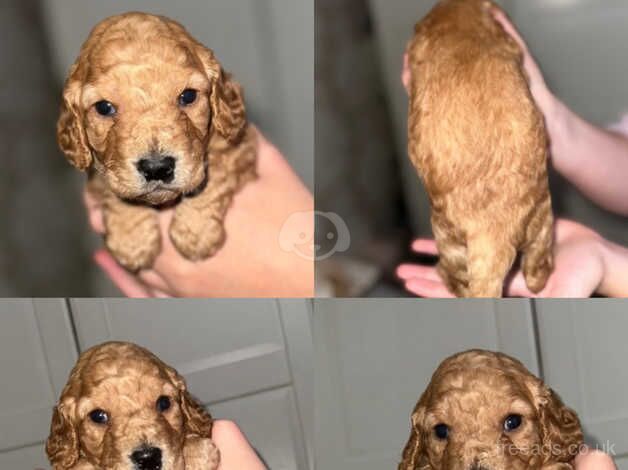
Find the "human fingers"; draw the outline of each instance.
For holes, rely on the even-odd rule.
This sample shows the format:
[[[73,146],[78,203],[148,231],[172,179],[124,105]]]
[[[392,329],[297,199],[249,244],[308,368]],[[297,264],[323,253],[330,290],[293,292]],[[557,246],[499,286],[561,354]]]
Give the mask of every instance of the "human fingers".
[[[132,274],[127,271],[115,261],[115,259],[105,250],[99,250],[94,255],[94,260],[98,266],[102,269],[111,280],[127,297],[134,298],[148,298],[153,296],[150,290]]]

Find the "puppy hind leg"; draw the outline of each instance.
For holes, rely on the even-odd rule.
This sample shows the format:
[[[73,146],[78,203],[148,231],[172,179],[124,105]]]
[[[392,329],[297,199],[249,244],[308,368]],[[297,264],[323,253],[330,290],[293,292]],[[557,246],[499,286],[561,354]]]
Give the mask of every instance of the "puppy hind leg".
[[[437,270],[446,287],[452,293],[458,297],[466,297],[468,294],[468,272],[466,246],[458,240],[451,237],[438,240],[439,251],[440,255]]]
[[[526,284],[531,291],[535,293],[539,292],[544,288],[553,269],[553,217],[551,209],[551,204],[548,197],[548,199],[537,213],[530,224],[527,233],[527,246],[523,248],[522,268]]]
[[[468,297],[496,298],[502,297],[504,280],[512,266],[516,257],[516,251],[514,247],[498,241],[484,234],[468,238],[467,250],[468,256],[469,284]]]

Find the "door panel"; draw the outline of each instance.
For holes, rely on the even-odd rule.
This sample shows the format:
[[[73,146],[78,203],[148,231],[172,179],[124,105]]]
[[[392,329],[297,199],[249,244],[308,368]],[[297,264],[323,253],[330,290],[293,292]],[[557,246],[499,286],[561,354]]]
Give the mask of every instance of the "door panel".
[[[49,464],[45,452],[43,444],[37,444],[39,445],[30,446],[4,452],[0,452],[0,468],[10,470],[29,470],[45,468],[49,468]]]
[[[411,411],[440,361],[453,353],[472,348],[499,349],[520,358],[534,371],[538,371],[534,343],[534,331],[529,301],[502,303],[490,301],[423,301],[388,299],[387,300],[315,301],[313,320],[315,369],[316,437],[316,453],[320,470],[344,469],[377,470],[395,467],[409,434],[409,418]]]
[[[628,308],[625,301],[597,300],[592,303],[577,301],[535,301],[537,314],[545,380],[557,387],[566,402],[578,410],[584,429],[591,444],[614,444],[614,451],[619,455],[628,455],[628,403],[627,398],[628,376],[624,373],[628,356],[628,344],[625,339],[625,333],[628,329]]]
[[[304,470],[308,468],[304,449],[302,445],[299,419],[291,387],[283,387],[275,390],[210,405],[211,412],[216,419],[225,418],[236,421],[245,432],[247,437],[272,470]]]
[[[2,323],[0,330],[0,370],[3,378],[0,390],[0,455],[3,451],[14,450],[11,455],[3,456],[3,459],[15,459],[21,453],[30,458],[38,452],[19,449],[42,442],[48,435],[53,407],[65,381],[64,372],[71,367],[76,357],[69,316],[64,301],[60,300],[44,301],[19,299],[0,301],[0,319]]]
[[[277,305],[274,301],[213,301],[191,300],[172,302],[157,300],[137,301],[113,300],[73,300],[72,304],[79,343],[83,350],[95,344],[114,339],[135,342],[151,350],[186,376],[190,388],[201,401],[207,403],[289,384],[290,377]]]

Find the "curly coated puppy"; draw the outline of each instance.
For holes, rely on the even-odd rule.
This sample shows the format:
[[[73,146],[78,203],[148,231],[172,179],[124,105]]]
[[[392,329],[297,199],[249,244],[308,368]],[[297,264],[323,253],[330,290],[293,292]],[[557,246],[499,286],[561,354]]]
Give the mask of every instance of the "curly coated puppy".
[[[547,174],[548,140],[543,118],[532,97],[523,68],[520,48],[494,19],[491,10],[497,6],[487,0],[441,0],[417,26],[408,50],[408,59],[411,75],[408,130],[409,134],[409,154],[430,196],[432,226],[440,254],[439,273],[450,290],[458,296],[479,297],[501,297],[504,280],[519,253],[523,253],[522,266],[527,286],[536,293],[544,287],[553,267],[553,219]]]
[[[144,348],[129,343],[111,342],[94,347],[83,353],[72,371],[53,414],[50,434],[45,448],[54,470],[216,470],[219,462],[219,451],[210,438],[213,420],[206,410],[190,396],[183,378],[174,370]]]
[[[140,13],[128,13],[106,19],[95,26],[82,48],[65,84],[57,132],[60,147],[74,167],[90,172],[90,189],[102,201],[106,231],[106,246],[121,264],[132,271],[150,267],[162,248],[156,214],[160,207],[177,205],[168,235],[180,253],[190,260],[200,260],[212,256],[223,244],[225,237],[223,221],[234,194],[248,181],[255,178],[256,139],[254,130],[248,125],[240,86],[223,70],[212,52],[192,38],[181,25],[164,17]]]
[[[558,396],[539,379],[533,375],[518,361],[503,354],[478,350],[472,350],[451,356],[439,366],[415,408],[411,417],[412,427],[410,438],[404,450],[399,470],[516,470],[531,469],[554,470],[572,470],[574,459],[583,445],[583,436],[576,413],[564,405]]]

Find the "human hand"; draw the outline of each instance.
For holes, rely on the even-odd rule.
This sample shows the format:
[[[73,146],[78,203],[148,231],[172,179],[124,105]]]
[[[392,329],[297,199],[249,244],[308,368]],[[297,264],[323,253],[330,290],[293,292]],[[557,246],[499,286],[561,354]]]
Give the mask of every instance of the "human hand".
[[[587,450],[578,454],[575,463],[576,470],[616,470],[616,467],[611,457],[607,454],[601,451],[587,449]]]
[[[258,179],[249,183],[235,196],[225,220],[227,236],[225,244],[215,256],[200,262],[192,262],[183,258],[172,244],[168,234],[168,228],[173,215],[173,209],[159,211],[159,219],[162,235],[162,250],[151,269],[140,271],[136,276],[122,268],[106,250],[100,249],[94,256],[95,261],[126,296],[133,297],[312,297],[314,287],[314,271],[313,256],[308,259],[282,249],[279,242],[282,230],[298,230],[293,239],[298,240],[302,234],[314,236],[314,218],[304,218],[305,226],[297,228],[283,225],[294,213],[313,212],[313,198],[293,171],[281,153],[258,132]],[[101,207],[85,190],[85,201],[91,227],[103,235],[105,231]]]
[[[530,90],[535,101],[541,110],[548,122],[555,118],[557,111],[557,99],[551,92],[546,83],[541,70],[538,64],[532,55],[527,45],[518,31],[509,19],[505,12],[500,9],[493,9],[493,15],[496,20],[513,39],[521,49],[523,57],[523,67],[528,77]]]
[[[212,433],[212,439],[220,451],[221,457],[218,470],[266,470],[266,467],[249,443],[244,435],[237,425],[233,422],[224,420],[217,420],[213,422]]]
[[[549,89],[543,77],[541,70],[518,31],[503,11],[496,8],[493,12],[495,18],[520,47],[523,55],[523,66],[529,78],[529,84],[532,95],[544,116],[550,140],[552,158],[551,162],[555,169],[577,187],[582,193],[605,209],[628,216],[628,188],[625,184],[625,176],[628,171],[628,139],[624,136],[598,127],[584,120],[558,99]],[[603,180],[604,186],[598,183]]]
[[[505,281],[505,295],[515,297],[589,297],[595,293],[608,296],[628,296],[628,281],[628,251],[605,240],[591,229],[572,221],[560,219],[555,222],[554,270],[550,276],[544,289],[536,295],[527,288],[521,269],[517,268]],[[404,264],[398,267],[397,274],[405,284],[407,290],[419,296],[441,298],[454,296],[446,288],[435,267],[429,266]],[[412,245],[413,250],[421,254],[438,255],[437,247],[434,240],[418,239]]]

